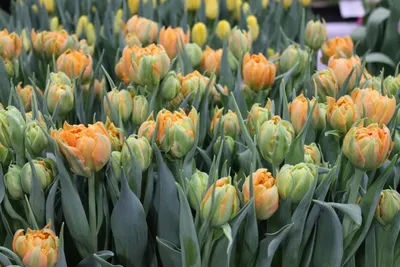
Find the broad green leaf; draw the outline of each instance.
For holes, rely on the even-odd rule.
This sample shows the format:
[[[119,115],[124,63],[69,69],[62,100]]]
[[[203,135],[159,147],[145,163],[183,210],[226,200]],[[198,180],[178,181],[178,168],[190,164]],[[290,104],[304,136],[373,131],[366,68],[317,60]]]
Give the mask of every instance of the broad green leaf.
[[[156,237],[157,245],[160,256],[160,261],[161,259],[162,266],[182,266],[181,253],[181,251],[171,243],[166,240]]]
[[[390,16],[390,10],[387,9],[382,7],[379,7],[372,12],[367,21],[366,27],[367,37],[368,35],[368,40],[367,44],[369,48],[373,50],[376,46],[379,40],[379,32],[381,24]]]
[[[55,200],[58,187],[59,183],[59,179],[57,177],[56,179],[51,187],[48,195],[46,201],[46,212],[45,216],[46,218],[46,222],[50,221],[52,222],[51,227],[51,228],[53,231],[55,230],[54,225],[55,219],[54,221],[56,211],[55,210]]]
[[[370,53],[366,55],[366,62],[369,63],[383,63],[388,65],[394,68],[395,68],[396,65],[394,61],[386,55],[382,53]]]
[[[365,267],[377,267],[377,262],[376,255],[377,251],[376,242],[376,236],[375,232],[374,223],[370,228],[365,238]]]

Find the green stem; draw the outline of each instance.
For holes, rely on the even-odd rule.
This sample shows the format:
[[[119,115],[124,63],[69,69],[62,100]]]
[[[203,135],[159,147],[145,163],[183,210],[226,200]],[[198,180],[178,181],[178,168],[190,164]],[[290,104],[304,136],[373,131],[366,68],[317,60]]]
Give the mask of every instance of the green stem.
[[[89,207],[89,223],[93,238],[95,246],[97,246],[97,240],[96,227],[97,229],[96,220],[96,207],[95,188],[95,174],[92,174],[92,176],[88,178],[88,187]]]
[[[22,166],[24,166],[26,162],[26,160],[24,156],[19,156],[21,155],[16,154],[16,159],[17,165]]]
[[[213,235],[213,231],[209,232],[208,233],[208,234],[206,242],[204,246],[203,253],[202,252],[201,266],[204,267],[208,267],[209,265],[209,260],[211,252],[212,246]]]

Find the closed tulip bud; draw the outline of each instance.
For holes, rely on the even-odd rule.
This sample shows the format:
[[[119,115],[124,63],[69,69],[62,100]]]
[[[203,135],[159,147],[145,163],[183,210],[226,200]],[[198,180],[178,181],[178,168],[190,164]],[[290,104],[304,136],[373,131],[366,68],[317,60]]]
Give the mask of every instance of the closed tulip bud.
[[[199,0],[185,0],[186,8],[189,11],[195,11],[199,9],[201,5],[201,1]]]
[[[256,216],[258,220],[265,220],[271,217],[275,213],[279,206],[279,195],[277,186],[275,184],[275,180],[271,174],[267,169],[263,169],[261,168],[252,174],[253,189],[254,195],[254,200],[256,212]],[[248,176],[245,181],[243,185],[242,191],[245,203],[248,203],[250,200],[250,177]]]
[[[141,0],[128,0],[128,7],[129,9],[131,14],[137,14],[139,9],[140,1]]]
[[[22,47],[26,50],[24,51],[29,52],[31,48],[31,41],[28,36],[27,30],[28,29],[24,28],[21,33],[21,35]]]
[[[126,30],[130,33],[135,34],[143,45],[148,45],[155,42],[157,40],[158,30],[158,24],[155,22],[151,20],[141,17],[139,17],[135,15],[135,16],[131,17],[126,23]]]
[[[122,146],[124,142],[124,134],[122,129],[116,127],[114,123],[107,117],[105,127],[108,133],[113,151],[120,151]]]
[[[20,55],[22,48],[22,43],[21,39],[19,35],[13,32],[9,33],[7,29],[3,29],[5,30],[0,31],[0,57],[4,59],[12,60]]]
[[[269,6],[269,0],[262,0],[262,8],[265,9]]]
[[[201,47],[198,44],[194,43],[188,43],[190,44],[185,44],[185,50],[189,57],[193,68],[199,65],[201,61],[202,55],[203,51],[202,53]]]
[[[304,162],[307,163],[311,164],[320,165],[321,163],[321,153],[319,149],[315,143],[311,143],[310,145],[304,145]]]
[[[211,121],[211,125],[210,129],[211,135],[214,135],[218,133],[219,125],[221,119],[222,129],[224,131],[224,135],[228,135],[234,138],[234,139],[238,136],[239,136],[241,131],[240,128],[238,118],[236,114],[230,110],[224,115],[222,114],[223,112],[223,108],[218,110],[217,110],[214,116]]]
[[[171,100],[175,98],[181,91],[181,86],[180,79],[176,73],[174,72],[176,71],[170,71],[165,77],[161,86],[161,96],[166,100]]]
[[[207,36],[208,36],[207,32],[207,28],[205,24],[201,22],[198,22],[193,26],[191,35],[192,37],[192,41],[200,46],[203,46],[207,41]]]
[[[104,77],[100,80],[96,79],[95,78],[93,88],[94,98],[99,102],[103,101],[105,95],[106,85],[106,81]]]
[[[167,73],[170,67],[170,60],[162,46],[152,44],[148,46],[143,48],[135,45],[131,47],[126,46],[123,51],[122,62],[123,69],[131,81],[135,82],[136,84],[151,87],[158,84],[161,80]]]
[[[271,163],[275,166],[279,166],[283,161],[289,151],[290,146],[293,141],[295,134],[293,127],[288,121],[283,120],[278,116],[274,116],[271,120],[264,122],[261,126],[258,131],[257,138],[257,143],[259,147],[261,153],[264,159]]]
[[[22,82],[21,82],[17,85],[16,90],[17,92],[21,98],[25,111],[27,111],[27,112],[31,110],[31,104],[32,94],[34,93],[34,89],[33,86],[29,85],[22,87]],[[40,94],[43,95],[40,89],[37,88]]]
[[[7,73],[9,78],[15,77],[14,76],[16,66],[14,66],[14,63],[17,63],[17,61],[13,61],[6,59],[3,60],[3,61],[5,69]]]
[[[4,166],[8,166],[13,158],[14,160],[14,156],[12,150],[5,146],[1,143],[0,144],[0,161],[3,165]]]
[[[140,137],[140,138],[136,135],[130,135],[124,144],[121,153],[121,159],[122,165],[127,171],[129,168],[129,166],[132,166],[131,159],[131,152],[133,156],[134,154],[135,159],[140,165],[142,172],[146,171],[150,165],[152,160],[152,155],[153,153],[152,148],[148,140],[144,137]]]
[[[251,33],[252,38],[255,42],[258,38],[260,29],[259,26],[257,19],[254,15],[251,15],[247,17],[247,25]]]
[[[354,45],[352,40],[350,36],[346,36],[344,37],[336,37],[329,40],[327,42],[323,44],[321,48],[322,52],[323,55],[322,60],[324,64],[327,64],[329,60],[332,56],[336,56],[338,58],[349,58],[353,55],[353,51]]]
[[[29,123],[28,123],[26,127],[25,134],[25,145],[29,152],[33,155],[38,155],[47,147],[48,141],[47,137],[43,131],[38,121],[33,121]]]
[[[50,85],[55,84],[63,84],[72,87],[73,85],[73,84],[70,78],[63,72],[60,72],[56,73],[50,73]]]
[[[319,112],[319,118],[318,122],[316,126],[317,130],[319,130],[321,131],[326,128],[326,124],[328,108],[328,105],[324,103],[320,103],[318,104]]]
[[[119,182],[121,178],[121,171],[122,167],[121,156],[122,153],[119,151],[112,151],[111,154],[110,158],[111,164],[111,169],[114,176]]]
[[[224,136],[224,140],[223,141],[221,136],[219,136],[213,146],[213,151],[215,155],[218,155],[221,145],[223,145],[223,143],[228,147],[230,154],[233,154],[235,150],[236,144],[235,140],[234,140],[231,136],[228,135]]]
[[[394,97],[383,96],[377,91],[373,90],[370,88],[361,89],[357,88],[352,93],[352,98],[354,102],[359,108],[363,113],[364,117],[367,117],[369,122],[387,125],[390,121],[394,115],[396,107],[396,101]]]
[[[290,8],[292,6],[293,0],[282,0],[282,2],[283,8],[286,9]],[[281,0],[278,0],[276,1],[280,3],[281,1]]]
[[[248,33],[239,29],[239,28],[235,27],[231,32],[229,39],[229,45],[228,45],[230,50],[233,54],[238,60],[242,59],[245,54],[250,51],[252,44],[252,39],[251,34]]]
[[[397,98],[396,96],[398,91],[400,88],[400,74],[397,78],[390,76],[386,77],[383,83],[383,90],[384,94],[390,97],[394,96]]]
[[[169,27],[167,28],[163,27],[160,32],[159,35],[159,44],[164,47],[170,59],[172,59],[176,57],[178,53],[182,48],[182,43],[185,44],[189,43],[190,36],[190,32],[191,31],[187,30],[186,34],[183,29],[179,27],[177,28],[173,28]],[[203,27],[199,26],[198,25],[199,30],[198,30],[200,34]],[[206,35],[205,38],[207,37]]]
[[[207,173],[203,172],[200,171],[196,169],[196,170],[190,178],[189,177],[188,184],[188,188],[187,195],[190,205],[194,210],[198,210],[200,207],[201,202],[206,191],[208,183],[208,179],[209,177]]]
[[[243,59],[242,71],[243,79],[244,84],[248,86],[251,89],[256,92],[270,88],[273,84],[275,79],[276,71],[274,64],[269,62],[261,53],[257,54],[250,55],[249,53],[246,53]]]
[[[50,228],[50,223],[40,230],[31,230],[29,227],[26,232],[22,229],[18,230],[14,235],[12,246],[13,251],[19,256],[25,266],[50,267],[55,267],[57,263],[58,259],[59,239],[55,234]]]
[[[190,73],[185,76],[178,74],[180,78],[181,82],[181,91],[183,94],[183,98],[184,98],[188,97],[190,93],[191,94],[190,101],[194,100],[199,90],[200,98],[205,94],[205,90],[210,80],[210,79],[204,76],[197,71],[193,71],[195,72]],[[213,86],[213,80],[210,85],[210,87]]]
[[[96,43],[97,36],[96,35],[96,31],[94,25],[92,23],[88,23],[87,27],[86,25],[86,31],[85,29],[86,34],[86,38],[89,45],[95,45]]]
[[[319,99],[324,102],[325,102],[328,96],[333,97],[335,98],[339,90],[338,82],[335,73],[332,69],[328,68],[314,74],[312,77],[312,84],[314,92],[316,89]]]
[[[8,121],[6,110],[0,110],[0,143],[7,148],[12,148],[12,146],[10,138],[10,125]]]
[[[43,191],[45,191],[48,186],[52,183],[54,179],[57,174],[57,170],[56,163],[50,159],[46,159],[38,158],[33,161],[33,165],[35,169],[36,176],[40,184]],[[32,190],[32,183],[33,183],[32,179],[34,179],[32,169],[30,163],[26,163],[23,167],[20,174],[21,176],[21,180],[22,188],[25,194],[31,194]]]
[[[396,154],[400,153],[400,132],[398,131],[396,131],[394,137],[394,145],[393,149],[395,155]]]
[[[210,75],[215,72],[216,75],[218,76],[220,72],[220,68],[222,55],[222,49],[214,50],[208,46],[207,46],[202,55],[202,57],[200,65],[201,70],[207,74],[205,75]]]
[[[19,110],[13,106],[8,106],[6,111],[5,112],[5,117],[7,118],[9,129],[9,140],[11,144],[12,147],[17,155],[21,157],[25,155],[24,140],[24,133],[26,124],[25,120]],[[5,146],[7,145],[3,143]]]
[[[322,22],[318,20],[316,21],[310,20],[307,24],[306,28],[305,37],[305,41],[307,45],[308,46],[312,49],[316,51],[321,48],[322,45],[327,41],[328,37],[325,22]]]
[[[96,172],[103,168],[105,164],[109,161],[111,150],[111,144],[108,133],[102,122],[97,122],[93,125],[89,124],[88,127],[81,124],[79,125],[70,125],[65,121],[62,129],[51,131],[51,137],[56,141],[61,152],[67,160],[73,172],[81,176],[90,177],[92,172]]]
[[[395,190],[390,189],[386,189],[381,192],[375,214],[376,219],[383,225],[385,226],[390,225],[393,223],[395,218],[400,211],[400,194]]]
[[[125,122],[129,120],[131,116],[133,108],[133,100],[131,95],[129,91],[125,90],[120,91],[116,88],[115,88],[106,94],[116,112],[118,112],[123,122],[124,121]],[[105,96],[104,99],[104,106],[108,117],[111,117],[111,111],[108,105],[108,102]]]
[[[315,97],[311,101],[306,98],[305,98],[303,94],[301,94],[292,101],[289,105],[289,112],[290,120],[296,133],[296,135],[300,133],[306,122],[308,115],[308,105],[310,108],[311,109],[316,101]],[[316,127],[319,121],[319,107],[317,102],[312,115],[312,124],[315,128]]]
[[[221,226],[230,221],[238,212],[240,208],[240,201],[235,187],[231,183],[231,177],[225,177],[216,181],[216,184],[211,186],[206,193],[201,203],[200,210],[201,217],[203,221],[210,217],[211,218],[210,222],[212,226],[216,227]],[[214,200],[212,197],[214,189]]]
[[[127,75],[124,70],[122,61],[123,63],[122,57],[116,65],[115,68],[115,72],[118,78],[126,85],[127,85],[131,82],[130,81]]]
[[[173,113],[169,111],[164,109],[159,112],[157,116],[158,130],[156,140],[157,143],[161,148],[164,152],[172,154],[175,158],[181,158],[185,156],[193,146],[196,132],[197,130],[197,123],[198,117],[196,109],[192,108],[191,112],[187,115],[182,109]]]
[[[306,193],[312,184],[317,174],[317,169],[315,165],[303,163],[300,163],[296,165],[284,165],[279,172],[277,178],[276,185],[277,185],[280,198],[284,200],[289,199],[292,203],[296,204],[300,203]]]
[[[80,77],[82,74],[82,83],[88,83],[91,81],[93,74],[92,64],[92,60],[91,56],[86,54],[82,51],[77,51],[67,50],[62,54],[58,57],[56,65],[57,67],[57,71],[61,71],[65,73],[70,79],[74,79]]]
[[[124,28],[123,11],[124,10],[120,8],[120,10],[119,8],[115,14],[113,26],[113,33],[118,36],[123,28]]]
[[[354,127],[349,130],[346,135],[343,142],[343,152],[352,164],[356,167],[363,170],[372,170],[381,166],[389,156],[393,147],[390,131],[385,125],[379,126],[376,124],[371,124],[366,127]]]
[[[236,6],[236,0],[226,0],[226,7],[229,12],[231,12],[235,10]]]
[[[230,23],[226,20],[221,20],[217,23],[216,30],[216,35],[222,40],[224,40],[230,36],[231,32],[231,27]]]
[[[243,2],[242,0],[235,0],[235,7],[233,11],[234,16],[234,20],[237,21],[241,20],[240,19],[242,10]]]
[[[206,0],[205,3],[205,8],[206,18],[210,20],[215,20],[217,17],[219,13],[219,4],[218,0]]]
[[[60,29],[60,26],[58,17],[54,17],[52,18],[51,18],[49,22],[50,26],[50,31],[56,31]],[[61,28],[62,30],[62,26],[61,24]]]
[[[65,51],[69,49],[73,49],[77,48],[78,44],[77,40],[73,37],[69,35],[64,29],[59,31],[51,32],[44,31],[37,33],[33,30],[31,34],[32,44],[33,50],[39,55],[43,55],[50,60],[54,55],[56,58],[60,55]]]
[[[360,86],[361,89],[370,88],[379,92],[382,93],[382,87],[381,89],[382,83],[382,82],[380,78],[378,77],[371,77],[373,78],[366,79]]]
[[[49,86],[45,96],[47,101],[47,106],[50,113],[53,114],[56,108],[58,102],[60,101],[60,104],[58,106],[58,116],[65,117],[74,107],[74,97],[73,88],[69,85],[63,84],[51,83]]]
[[[246,126],[251,136],[254,137],[254,135],[258,133],[261,126],[265,122],[271,119],[272,115],[270,110],[269,110],[265,107],[260,107],[260,104],[256,103],[252,106],[252,107],[248,115],[246,122]]]
[[[294,45],[290,45],[289,47],[285,49],[281,56],[279,66],[281,72],[283,73],[288,71],[295,66],[296,63],[298,63],[297,67],[293,73],[293,75],[298,75],[304,72],[308,61],[308,55],[307,51],[303,50],[301,50],[298,46]]]
[[[89,20],[87,16],[86,15],[82,15],[78,20],[76,27],[75,32],[77,36],[77,37],[81,37],[85,32],[86,27],[89,22]]]
[[[39,111],[38,110],[37,117],[38,118],[34,118],[33,115],[32,111],[30,112],[25,113],[26,124],[28,124],[33,121],[38,121],[40,126],[44,129],[47,129],[47,127],[43,114]]]
[[[302,5],[304,7],[308,7],[310,4],[312,0],[299,0],[299,1]]]
[[[137,125],[141,125],[146,119],[149,111],[149,107],[148,103],[147,98],[142,95],[138,95],[133,98],[133,104],[132,119],[133,123]]]
[[[24,193],[22,189],[21,180],[21,175],[20,177],[21,171],[21,167],[13,164],[8,167],[8,171],[7,172],[4,176],[4,180],[5,186],[9,195],[12,199],[21,199],[24,197]]]
[[[53,0],[39,0],[40,5],[44,5],[45,9],[46,7],[47,12],[51,13],[54,12],[55,8],[55,1]]]
[[[138,136],[141,137],[145,137],[150,143],[152,140],[154,131],[156,127],[156,122],[154,121],[153,114],[151,114],[147,119],[147,120],[140,125],[138,132]]]

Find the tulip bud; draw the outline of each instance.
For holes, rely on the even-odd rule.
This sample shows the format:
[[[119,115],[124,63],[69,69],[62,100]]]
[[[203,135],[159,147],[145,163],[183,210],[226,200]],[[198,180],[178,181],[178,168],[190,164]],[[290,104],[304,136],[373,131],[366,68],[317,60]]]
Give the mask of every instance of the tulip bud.
[[[272,116],[271,111],[266,108],[260,107],[259,103],[255,103],[252,107],[248,115],[246,122],[246,126],[251,136],[254,137],[254,135],[258,133],[260,128],[263,123],[269,120]]]
[[[113,90],[107,93],[107,96],[115,110],[118,112],[121,118],[124,122],[128,121],[132,113],[133,107],[133,102],[132,97],[129,91],[125,90],[120,91],[116,88],[113,89]],[[108,105],[108,102],[105,96],[104,101],[104,106],[108,117],[111,117],[111,111]]]
[[[344,96],[340,98],[335,103],[335,99],[327,96],[328,110],[328,120],[332,128],[340,131],[346,133],[352,126],[355,122],[361,119],[361,112],[359,108],[353,101],[350,96]]]
[[[94,89],[94,96],[97,101],[101,103],[101,102],[104,98],[104,97],[106,90],[106,81],[104,77],[101,80],[101,81],[97,79],[94,80],[93,91]]]
[[[354,45],[352,40],[350,36],[347,36],[343,37],[336,37],[329,40],[324,44],[323,44],[321,48],[323,55],[322,60],[324,64],[327,64],[329,60],[332,56],[336,56],[338,58],[345,58],[343,59],[350,58],[353,54],[353,49]]]
[[[200,98],[202,98],[204,94],[206,88],[210,80],[206,77],[201,74],[197,71],[193,71],[195,72],[190,73],[185,76],[178,74],[180,78],[181,82],[181,91],[183,95],[183,99],[184,98],[188,97],[190,93],[191,94],[190,99],[190,103],[193,101],[198,93],[200,94]],[[213,79],[210,83],[210,87],[212,87],[214,82]],[[179,97],[179,93],[178,96],[176,97]]]
[[[275,166],[279,166],[283,161],[289,151],[290,146],[293,141],[295,134],[294,130],[290,122],[283,120],[278,116],[274,116],[271,120],[264,122],[261,126],[258,131],[257,138],[257,143],[259,147],[261,153],[264,159],[271,163]]]
[[[318,104],[319,103],[315,104],[316,100],[314,97],[311,101],[306,98],[301,94],[292,101],[289,105],[289,110],[290,122],[291,122],[296,133],[296,135],[300,133],[306,122],[308,115],[308,107],[312,108],[314,104],[316,105],[313,112],[312,117],[312,124],[315,128],[318,125],[320,117],[319,114],[319,108]]]
[[[215,84],[217,85],[211,87],[211,92],[214,104],[219,105],[221,102],[221,98],[223,94],[226,98],[229,94],[229,92],[227,86],[223,86],[219,84]]]
[[[258,38],[260,29],[259,26],[257,19],[254,15],[251,15],[247,17],[247,25],[249,29],[253,40],[256,41]]]
[[[198,210],[200,207],[201,202],[206,191],[208,183],[208,179],[209,177],[207,173],[203,172],[200,171],[196,169],[196,170],[190,178],[189,177],[188,184],[188,188],[187,195],[190,205],[194,210]]]
[[[210,76],[214,71],[217,76],[218,76],[220,72],[220,68],[222,55],[222,49],[214,50],[207,46],[202,55],[202,57],[200,65],[201,70],[207,73],[205,74]]]
[[[30,112],[25,113],[26,124],[28,124],[33,121],[38,121],[40,126],[44,129],[47,129],[47,127],[43,114],[39,111],[38,110],[37,117],[38,118],[33,118],[33,113],[32,111]]]
[[[289,199],[292,203],[296,204],[300,203],[306,193],[313,182],[317,174],[317,168],[313,165],[304,163],[300,163],[296,165],[284,165],[281,169],[278,174],[276,183],[277,185],[280,198],[284,200]]]
[[[22,157],[25,155],[24,140],[24,133],[26,124],[25,120],[19,110],[13,106],[8,106],[6,111],[5,112],[5,116],[7,120],[9,128],[9,133],[6,129],[5,134],[9,134],[9,140],[11,144],[12,147],[17,155]],[[4,142],[3,145],[8,146]]]
[[[199,9],[201,5],[201,1],[199,0],[187,0],[185,1],[186,5],[186,9],[189,11],[195,11]]]
[[[308,46],[315,51],[316,51],[321,48],[322,44],[324,44],[328,38],[325,22],[321,23],[318,19],[317,21],[310,20],[307,24],[306,28],[305,37],[305,41],[307,45]]]
[[[137,36],[141,44],[146,45],[153,43],[157,40],[158,30],[158,24],[152,20],[141,17],[139,17],[135,15],[135,16],[131,17],[126,23],[126,29],[128,32]]]
[[[8,29],[3,29],[5,30],[0,31],[0,57],[2,57],[4,61],[5,60],[11,60],[19,56],[21,52],[22,48],[22,44],[21,39],[18,34],[17,34],[13,32],[9,34]]]
[[[146,171],[150,165],[152,160],[152,156],[153,152],[150,144],[148,140],[144,137],[139,138],[137,135],[130,135],[124,144],[121,153],[121,159],[122,165],[126,171],[132,166],[131,159],[131,153],[134,155],[135,159],[140,165],[142,172]]]
[[[303,7],[308,7],[310,4],[312,0],[299,0],[299,1]]]
[[[175,71],[170,71],[165,77],[161,86],[161,96],[166,100],[171,100],[177,96],[181,90],[181,85],[180,80]]]
[[[7,59],[3,59],[4,66],[8,75],[9,79],[10,78],[14,76],[15,69],[15,65],[14,67],[13,61]],[[17,61],[14,61],[14,63],[17,63]]]
[[[22,82],[21,82],[17,84],[16,90],[17,92],[21,98],[22,102],[24,106],[25,111],[27,111],[27,112],[31,110],[31,101],[34,90],[33,86],[29,85],[27,85],[23,87],[21,86]],[[39,93],[43,93],[39,90],[41,89],[38,89]]]
[[[86,27],[89,22],[89,20],[87,16],[86,15],[82,15],[78,20],[76,27],[75,32],[78,38],[84,34]]]
[[[68,34],[65,30],[59,30],[61,31],[51,32],[44,31],[37,33],[34,31],[32,31],[31,35],[33,51],[40,55],[43,55],[50,60],[53,56],[57,57],[65,51],[69,49],[75,49],[78,43],[76,39]]]
[[[238,118],[236,114],[230,110],[224,115],[222,114],[223,110],[223,108],[218,110],[217,110],[214,116],[211,121],[210,133],[213,135],[217,134],[219,128],[220,120],[221,118],[222,130],[224,131],[224,135],[228,135],[234,138],[235,139],[239,134],[240,136],[240,128]]]
[[[22,45],[26,52],[29,52],[31,48],[31,41],[28,36],[27,30],[25,27],[23,30],[22,28],[21,37]]]
[[[199,65],[201,61],[202,56],[202,52],[201,48],[198,44],[194,43],[190,43],[185,45],[185,50],[189,57],[193,68]]]
[[[122,168],[121,157],[122,153],[118,151],[112,151],[111,154],[110,158],[111,164],[111,168],[114,176],[119,182],[121,178],[121,166]]]
[[[229,12],[235,11],[234,10],[236,6],[236,0],[226,0],[226,7]]]
[[[107,116],[105,127],[108,133],[110,141],[112,146],[112,150],[120,151],[122,146],[124,142],[124,134],[122,129],[116,127],[112,121]]]
[[[138,95],[134,97],[133,102],[132,120],[135,125],[140,125],[146,120],[149,110],[148,112],[149,107],[148,103],[147,98],[142,95]]]
[[[231,32],[231,27],[230,23],[226,20],[221,20],[217,23],[216,30],[216,35],[222,40],[224,40],[230,36]]]
[[[92,59],[90,55],[86,55],[83,51],[76,51],[68,50],[61,54],[58,58],[56,63],[57,71],[63,72],[71,79],[79,78],[81,75],[82,83],[86,83],[91,81],[93,74],[92,63]]]
[[[141,0],[128,0],[128,7],[132,15],[133,14],[137,14],[139,9],[140,1]]]
[[[254,200],[256,212],[256,216],[258,220],[265,220],[271,217],[275,213],[279,206],[279,198],[278,189],[275,184],[275,180],[267,169],[258,169],[252,176],[253,184]],[[245,203],[248,203],[250,199],[250,177],[248,176],[245,181],[243,185],[242,191]]]
[[[47,101],[46,101],[49,112],[53,114],[56,108],[58,102],[60,101],[58,108],[58,116],[65,117],[74,107],[74,97],[73,88],[67,76],[64,77],[67,77],[70,85],[61,83],[51,82],[48,88],[45,96]],[[61,73],[64,75],[66,74]]]
[[[47,147],[48,141],[47,137],[40,126],[38,121],[33,121],[29,123],[28,123],[26,127],[25,134],[25,145],[31,155],[38,155]]]
[[[189,29],[186,34],[182,28],[173,28],[169,27],[167,28],[163,27],[159,34],[159,44],[164,47],[170,59],[172,59],[176,57],[178,53],[182,48],[181,41],[185,44],[189,43],[190,33]],[[203,36],[196,37],[198,41],[206,40],[207,36],[206,30],[205,32],[203,27],[199,23],[195,32]],[[195,29],[193,28],[192,32]]]
[[[0,110],[0,143],[7,148],[12,148],[10,137],[10,127],[7,116],[6,110]]]
[[[370,88],[379,92],[382,93],[382,87],[381,89],[382,83],[382,82],[380,78],[378,77],[371,77],[373,78],[366,79],[360,86],[361,89]]]
[[[312,77],[312,84],[314,92],[316,89],[319,99],[325,103],[327,95],[328,96],[333,97],[335,98],[339,90],[338,83],[336,76],[333,70],[329,68],[328,68],[314,74]]]
[[[150,143],[152,140],[154,131],[156,127],[156,122],[154,121],[153,114],[151,114],[147,119],[146,121],[141,124],[139,128],[138,133],[139,138],[141,137],[145,137]]]
[[[317,122],[316,128],[321,131],[326,128],[326,123],[328,108],[327,104],[323,103],[319,103],[321,104],[318,104],[319,112],[318,110],[319,115],[318,124]]]
[[[308,55],[307,51],[303,50],[301,50],[298,46],[294,45],[290,45],[289,47],[285,49],[281,56],[279,66],[281,72],[284,73],[288,71],[298,63],[297,67],[293,73],[294,76],[298,75],[304,72],[308,61]]]
[[[321,164],[321,153],[316,144],[314,143],[309,144],[311,145],[304,145],[304,163],[319,165]]]
[[[230,154],[233,154],[235,150],[236,144],[235,140],[230,136],[228,135],[226,136],[224,136],[224,140],[222,140],[221,136],[218,136],[217,140],[216,141],[213,146],[213,151],[215,155],[218,155],[220,148],[223,143],[224,142],[227,147],[229,148]]]
[[[38,179],[40,184],[43,191],[47,190],[46,189],[52,182],[57,173],[56,172],[57,170],[56,163],[52,160],[48,158],[46,159],[36,158],[38,159],[33,160],[33,165],[35,169],[37,179]],[[31,194],[32,188],[32,184],[33,174],[30,163],[26,163],[21,171],[21,182],[23,191],[27,194]]]
[[[215,20],[217,17],[219,13],[219,4],[218,0],[206,0],[205,3],[205,8],[206,18],[210,20]]]
[[[207,28],[204,23],[200,22],[198,22],[193,26],[192,31],[192,41],[200,46],[203,46],[207,41]]]
[[[8,171],[7,172],[4,176],[4,182],[7,189],[7,191],[9,195],[12,199],[22,199],[24,195],[24,193],[22,189],[21,180],[21,175],[20,177],[21,171],[21,167],[13,164],[8,167]]]
[[[383,90],[384,94],[390,97],[395,96],[398,100],[397,93],[400,88],[400,74],[397,78],[390,76],[386,77],[383,83]]]
[[[14,158],[12,150],[7,147],[1,143],[0,144],[0,161],[3,165],[4,166],[8,166],[10,163]]]
[[[229,39],[229,49],[238,60],[242,59],[245,54],[250,51],[252,43],[252,39],[251,34],[246,33],[246,32],[241,30],[236,27],[231,31],[231,33]]]
[[[46,7],[47,12],[51,13],[54,12],[55,8],[55,1],[53,0],[39,0],[40,5],[44,5],[45,9]]]
[[[62,29],[62,24],[60,28],[59,20],[57,16],[56,16],[52,18],[51,18],[49,22],[50,26],[50,30],[52,31],[56,31],[60,29]]]
[[[378,204],[376,209],[375,216],[380,223],[385,226],[388,225],[392,224],[395,218],[400,211],[400,194],[395,190],[390,189],[386,189],[381,192]]]
[[[284,9],[287,9],[291,7],[293,2],[293,0],[282,0],[282,4]],[[277,1],[280,2],[280,0]]]
[[[216,184],[211,186],[206,193],[201,203],[200,209],[201,217],[203,221],[210,217],[211,221],[210,222],[212,226],[216,227],[221,226],[228,222],[237,214],[240,208],[240,201],[235,187],[231,183],[231,177],[225,177],[217,180]],[[213,189],[215,185],[214,194],[214,199],[212,199]]]
[[[243,59],[242,71],[243,79],[244,84],[250,87],[250,89],[256,92],[270,88],[273,84],[275,79],[276,71],[274,64],[269,62],[261,53],[257,54],[250,55],[249,53],[246,53]]]

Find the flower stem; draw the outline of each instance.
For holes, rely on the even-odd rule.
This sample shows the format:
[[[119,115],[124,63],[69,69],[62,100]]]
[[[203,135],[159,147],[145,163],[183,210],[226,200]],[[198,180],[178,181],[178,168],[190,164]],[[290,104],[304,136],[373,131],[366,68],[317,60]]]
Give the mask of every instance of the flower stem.
[[[96,219],[96,208],[95,189],[95,174],[92,174],[88,179],[88,187],[89,207],[89,224],[92,234],[95,246],[97,246]]]

